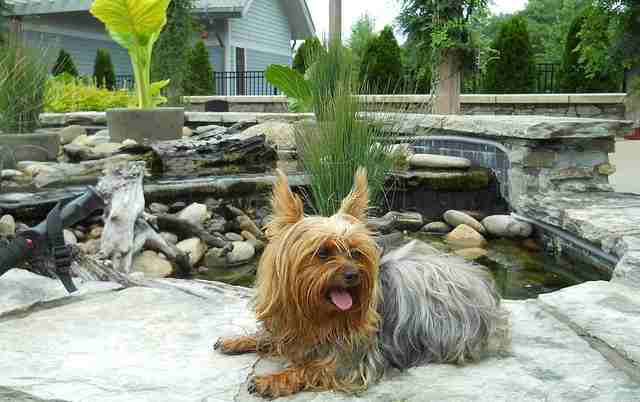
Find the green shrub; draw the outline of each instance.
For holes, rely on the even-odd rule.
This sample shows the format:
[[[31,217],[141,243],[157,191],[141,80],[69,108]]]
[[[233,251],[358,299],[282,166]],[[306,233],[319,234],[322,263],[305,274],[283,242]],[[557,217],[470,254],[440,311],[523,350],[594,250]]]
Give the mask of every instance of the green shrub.
[[[113,90],[115,87],[116,78],[113,64],[109,52],[103,49],[98,49],[96,55],[94,66],[94,74],[93,76],[98,86]]]
[[[6,133],[21,133],[33,131],[39,125],[39,116],[43,109],[48,70],[46,50],[27,47],[22,40],[9,35],[4,46],[0,47],[0,129]]]
[[[214,95],[215,91],[213,77],[213,69],[209,60],[209,54],[204,42],[201,40],[196,43],[194,49],[190,52],[189,59],[189,70],[184,85],[185,95],[200,95],[204,96],[209,95]]]
[[[520,92],[525,93],[534,89],[535,81],[533,53],[529,38],[526,21],[523,17],[517,16],[509,19],[501,24],[496,38],[491,47],[500,53],[497,58],[488,63],[487,70],[486,88],[489,92],[508,93]]]
[[[563,91],[572,92],[589,92],[605,90],[610,90],[616,88],[616,81],[604,72],[590,78],[586,70],[580,61],[580,53],[577,51],[580,44],[579,34],[587,20],[586,14],[582,14],[573,20],[566,38],[565,50],[562,61],[560,86]],[[606,33],[603,33],[603,41],[608,42]]]
[[[56,61],[52,70],[52,74],[55,76],[59,75],[63,73],[66,73],[73,76],[78,76],[78,72],[75,66],[70,54],[69,54],[62,48],[59,53]]]
[[[79,79],[67,74],[62,74],[48,80],[47,85],[45,111],[52,113],[65,113],[83,111],[105,111],[110,108],[124,108],[136,103],[136,99],[134,95],[125,90],[117,90],[113,91],[97,85],[95,80]]]
[[[319,39],[315,36],[307,38],[303,43],[298,49],[294,57],[292,64],[293,69],[297,71],[302,74],[305,74],[306,70],[313,62],[315,58],[319,56],[319,54],[323,52],[324,48],[321,43]]]
[[[368,82],[370,92],[379,94],[392,93],[399,89],[402,84],[402,77],[403,71],[401,57],[401,50],[395,37],[391,26],[386,26],[380,34],[369,42],[362,61],[359,76],[361,82]]]
[[[154,48],[151,75],[154,82],[169,77],[171,81],[164,91],[170,105],[181,105],[184,93],[185,83],[189,69],[188,60],[191,50],[192,38],[194,34],[194,21],[192,11],[194,4],[194,0],[172,0],[167,9],[167,24],[164,28]]]

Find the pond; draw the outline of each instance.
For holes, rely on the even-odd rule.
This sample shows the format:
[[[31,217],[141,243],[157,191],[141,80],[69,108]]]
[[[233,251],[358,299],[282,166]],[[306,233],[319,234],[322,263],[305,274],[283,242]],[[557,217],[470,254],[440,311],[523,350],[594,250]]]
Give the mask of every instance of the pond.
[[[476,261],[490,270],[495,278],[499,292],[506,299],[524,299],[535,298],[538,294],[551,292],[566,287],[581,283],[589,279],[575,272],[575,263],[560,257],[553,257],[540,250],[533,250],[526,247],[521,241],[502,239],[495,239],[490,241],[487,249],[488,254]],[[257,263],[232,268],[212,269],[199,275],[200,279],[221,281],[230,284],[251,287],[254,282]],[[426,242],[439,250],[449,253],[455,250],[443,240],[443,236],[423,234],[412,234],[404,237],[404,243],[416,238]]]

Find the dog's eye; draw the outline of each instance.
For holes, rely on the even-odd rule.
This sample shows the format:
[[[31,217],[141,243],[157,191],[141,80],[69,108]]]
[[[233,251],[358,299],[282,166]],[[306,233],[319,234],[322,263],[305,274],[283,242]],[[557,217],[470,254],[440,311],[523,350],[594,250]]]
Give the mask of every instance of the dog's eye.
[[[352,249],[351,251],[350,249],[350,254],[351,258],[358,259],[359,259],[365,255],[359,250],[357,249]]]
[[[320,259],[324,260],[328,258],[329,258],[329,251],[327,248],[323,247],[319,248],[321,249],[318,249],[317,255]]]

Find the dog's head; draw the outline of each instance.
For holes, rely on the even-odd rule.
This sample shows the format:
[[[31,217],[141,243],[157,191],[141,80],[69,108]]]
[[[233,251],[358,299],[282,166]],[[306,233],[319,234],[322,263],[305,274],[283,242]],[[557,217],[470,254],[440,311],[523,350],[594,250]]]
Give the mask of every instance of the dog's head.
[[[355,175],[353,190],[342,202],[339,212],[331,217],[304,216],[302,199],[291,192],[286,176],[280,171],[272,193],[273,220],[266,226],[269,240],[258,269],[256,310],[258,317],[268,328],[285,336],[310,337],[314,342],[332,339],[350,340],[355,335],[369,336],[377,327],[378,270],[380,251],[366,226],[366,221],[369,197],[366,170],[360,168]]]

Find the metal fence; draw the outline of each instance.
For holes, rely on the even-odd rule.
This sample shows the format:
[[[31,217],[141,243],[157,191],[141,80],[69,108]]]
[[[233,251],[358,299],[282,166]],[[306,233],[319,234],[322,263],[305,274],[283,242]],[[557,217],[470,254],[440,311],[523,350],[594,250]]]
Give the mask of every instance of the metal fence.
[[[134,84],[134,77],[131,75],[116,75],[116,79],[115,84],[116,84],[116,88],[121,89],[129,89],[133,88]]]
[[[537,63],[535,66],[534,87],[521,92],[527,93],[562,93],[571,92],[561,87],[561,63]],[[463,75],[462,88],[462,92],[470,94],[505,93],[510,93],[507,91],[500,92],[487,89],[487,77],[485,73],[478,70]],[[605,90],[599,90],[596,92],[625,92],[626,84],[623,79],[617,85]]]
[[[261,96],[262,95],[279,95],[278,89],[269,84],[264,75],[264,71],[246,71],[244,72],[214,72],[214,79],[216,94],[222,96],[245,95]]]
[[[224,72],[214,72],[214,81],[215,95],[223,96],[246,95],[256,96],[279,95],[278,89],[268,83],[265,77],[264,71],[248,71],[242,72],[226,71]],[[560,79],[561,63],[538,63],[535,67],[534,87],[522,92],[527,93],[557,93],[568,92],[561,88]],[[488,90],[486,85],[487,77],[483,72],[477,70],[464,74],[462,82],[462,93],[469,94],[508,93]],[[133,88],[134,82],[133,75],[116,75],[116,88]],[[625,92],[627,82],[620,82],[617,86],[603,90],[597,92]]]
[[[246,71],[244,72],[214,72],[214,81],[215,95],[223,96],[246,95],[258,96],[271,95],[279,95],[278,89],[268,83],[266,79],[263,71]],[[133,88],[135,78],[131,75],[116,75],[116,88]]]

